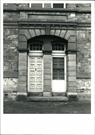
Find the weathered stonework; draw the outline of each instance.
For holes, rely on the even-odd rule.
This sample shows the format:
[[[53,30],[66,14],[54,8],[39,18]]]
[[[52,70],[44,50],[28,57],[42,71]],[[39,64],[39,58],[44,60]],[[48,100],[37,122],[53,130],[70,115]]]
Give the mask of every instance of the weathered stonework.
[[[18,45],[18,29],[4,29],[4,48],[3,46],[4,54],[4,77],[13,78],[17,78],[18,76],[18,53],[17,49]]]
[[[77,93],[89,93],[87,94],[91,93],[90,88],[91,90],[91,80],[89,79],[77,79]]]
[[[91,78],[91,42],[90,31],[88,30],[84,31],[77,31],[77,51],[78,49],[77,56],[77,77],[80,78],[85,78],[83,79],[87,78]]]
[[[68,60],[67,64],[68,62],[67,67],[67,73],[68,71],[67,80],[67,85],[68,93],[67,91],[68,96],[71,95],[75,94],[76,95],[77,94],[76,89],[76,71],[75,73],[76,69],[76,53],[71,54],[70,52],[67,56],[67,62]],[[73,80],[70,79],[73,78]]]
[[[25,52],[21,52],[23,53],[19,53],[19,74],[18,83],[19,81],[18,86],[18,94],[23,94],[21,95],[26,94],[27,88],[26,90],[27,86],[27,77],[28,79],[27,74],[27,53]]]
[[[28,55],[29,51],[28,40],[32,39],[33,37],[37,37],[43,35],[47,35],[52,36],[59,37],[66,40],[67,41],[65,54],[66,56],[66,79],[67,77],[66,84],[66,94],[69,95],[89,94],[90,96],[91,86],[90,88],[91,82],[91,29],[90,31],[91,24],[91,8],[90,4],[66,4],[66,9],[61,9],[63,10],[51,8],[51,4],[45,4],[44,8],[42,8],[42,4],[32,4],[30,8],[28,4],[23,3],[25,4],[4,4],[4,43],[4,69],[3,67],[4,73],[4,91],[7,92],[11,91],[10,92],[14,91],[18,94],[23,94],[27,95],[28,89]],[[52,96],[52,60],[52,48],[48,48],[48,44],[43,46],[45,47],[42,49],[43,55],[44,72],[43,79],[44,77],[43,88],[43,96]],[[46,49],[50,49],[48,50],[46,52]]]
[[[15,91],[13,92],[17,92],[18,79],[14,78],[5,78],[4,81],[4,89],[7,93],[7,91],[11,92]]]
[[[51,65],[52,67],[51,59],[52,59],[51,55],[44,55],[44,92],[43,90],[44,93],[42,94],[47,95],[46,93],[49,93],[47,94],[51,95],[51,89],[52,91],[51,84],[51,77],[52,73],[51,75],[52,68]]]

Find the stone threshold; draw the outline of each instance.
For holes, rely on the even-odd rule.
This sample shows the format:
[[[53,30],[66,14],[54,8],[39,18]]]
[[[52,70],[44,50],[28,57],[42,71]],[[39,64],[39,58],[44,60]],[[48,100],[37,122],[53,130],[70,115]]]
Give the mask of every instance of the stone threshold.
[[[64,102],[68,101],[68,97],[64,96],[53,96],[55,97],[51,96],[52,97],[40,96],[41,97],[37,96],[31,96],[33,97],[29,96],[31,97],[27,97],[27,101],[66,101]]]

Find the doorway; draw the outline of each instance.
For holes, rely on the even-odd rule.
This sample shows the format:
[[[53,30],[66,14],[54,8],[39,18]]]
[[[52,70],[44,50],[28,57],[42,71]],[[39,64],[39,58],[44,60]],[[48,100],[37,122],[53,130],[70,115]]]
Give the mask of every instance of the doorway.
[[[65,93],[66,91],[66,58],[65,54],[61,53],[59,55],[57,51],[57,54],[53,54],[52,59],[52,92],[57,93]]]
[[[31,54],[31,51],[28,57],[28,92],[34,93],[43,92],[43,57],[40,55],[42,54],[37,52],[37,54],[32,52]]]

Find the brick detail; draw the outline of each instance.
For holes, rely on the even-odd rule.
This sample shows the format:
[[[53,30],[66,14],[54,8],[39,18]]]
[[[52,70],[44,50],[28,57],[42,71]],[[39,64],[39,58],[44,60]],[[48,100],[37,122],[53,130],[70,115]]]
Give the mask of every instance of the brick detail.
[[[19,53],[19,70],[18,83],[19,81],[18,86],[18,92],[21,93],[26,93],[27,83],[27,53],[26,52],[24,53]]]
[[[45,55],[43,56],[44,62],[44,92],[51,92],[51,71],[52,65],[51,67],[52,63],[52,59],[51,55]]]

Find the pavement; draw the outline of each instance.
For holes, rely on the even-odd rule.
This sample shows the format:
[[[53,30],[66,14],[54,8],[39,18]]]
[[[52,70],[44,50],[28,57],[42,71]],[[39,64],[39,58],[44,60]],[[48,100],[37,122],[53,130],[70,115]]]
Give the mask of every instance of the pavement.
[[[91,105],[90,101],[65,101],[67,102],[59,101],[4,101],[4,113],[13,114],[90,114],[91,112]]]

